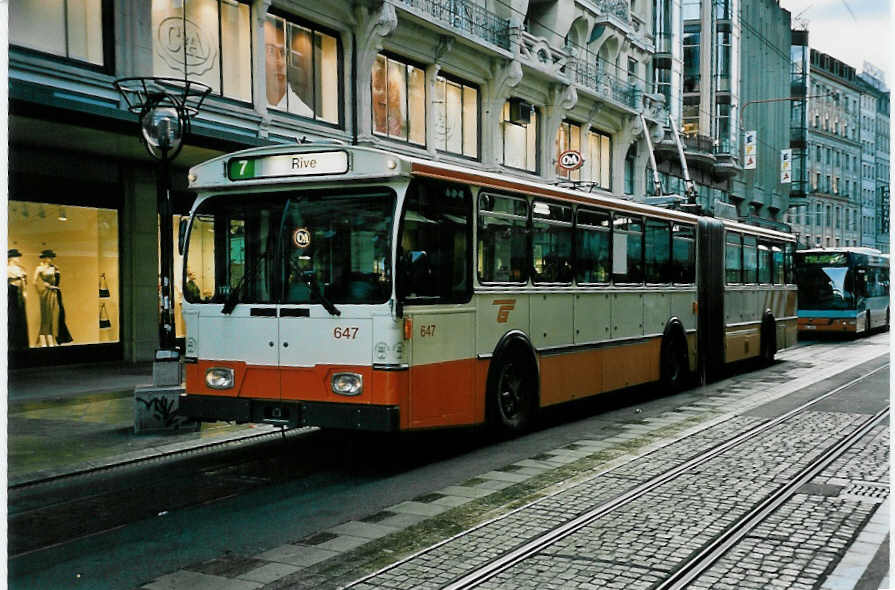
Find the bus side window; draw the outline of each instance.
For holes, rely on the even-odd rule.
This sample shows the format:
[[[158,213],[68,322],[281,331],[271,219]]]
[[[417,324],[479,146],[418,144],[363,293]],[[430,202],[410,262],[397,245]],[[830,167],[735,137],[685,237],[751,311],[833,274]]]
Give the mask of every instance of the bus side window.
[[[672,269],[672,281],[676,284],[693,284],[695,281],[695,231],[693,226],[684,224],[676,224],[673,226]]]
[[[758,250],[759,265],[758,282],[762,284],[770,284],[772,277],[772,265],[771,252],[769,246],[763,243],[759,243]]]
[[[611,260],[610,255],[610,216],[608,212],[578,208],[575,229],[576,250],[575,267],[576,281],[580,284],[609,283],[610,279]]]
[[[781,244],[772,244],[771,249],[773,258],[772,263],[773,272],[772,281],[775,284],[784,284],[784,256],[782,246]]]
[[[643,284],[643,218],[637,217],[613,214],[613,282],[619,284]]]
[[[731,284],[742,283],[742,239],[741,234],[732,232],[727,232],[725,251],[725,275],[726,283]]]
[[[409,298],[433,298],[438,301],[461,302],[468,301],[471,293],[467,259],[470,227],[471,196],[467,187],[431,182],[417,182],[409,189],[405,204],[400,245],[400,266],[399,295]]]
[[[572,207],[538,201],[534,201],[532,208],[532,276],[534,284],[545,283],[572,283]]]
[[[758,266],[757,249],[757,240],[755,236],[743,235],[743,283],[757,283]]]
[[[480,194],[477,236],[477,269],[479,281],[483,283],[527,283],[529,266],[528,225],[528,203],[525,199],[485,194]]]
[[[652,284],[663,284],[671,282],[670,269],[670,256],[671,234],[669,221],[647,218],[645,226],[645,233],[644,262],[646,278],[646,282]]]

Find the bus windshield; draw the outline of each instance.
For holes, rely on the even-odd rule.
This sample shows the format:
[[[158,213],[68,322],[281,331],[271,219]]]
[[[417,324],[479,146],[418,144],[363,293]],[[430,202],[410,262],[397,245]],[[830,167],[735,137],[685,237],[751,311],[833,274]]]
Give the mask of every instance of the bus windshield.
[[[331,310],[332,304],[383,303],[391,296],[391,237],[396,197],[390,189],[378,188],[349,191],[305,191],[212,197],[200,204],[193,220],[185,254],[186,273],[184,296],[188,302],[217,303],[230,302],[303,304],[324,303]]]
[[[854,283],[853,272],[846,266],[822,266],[808,265],[799,268],[799,288],[798,295],[799,307],[803,309],[851,309],[855,308]]]

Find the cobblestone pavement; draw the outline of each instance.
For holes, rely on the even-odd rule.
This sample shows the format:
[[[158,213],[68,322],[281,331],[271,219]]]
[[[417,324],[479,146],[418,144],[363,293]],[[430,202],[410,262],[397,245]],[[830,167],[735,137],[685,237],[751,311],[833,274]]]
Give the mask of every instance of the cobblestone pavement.
[[[357,584],[352,588],[435,588],[609,499],[764,420],[743,413],[856,366],[887,351],[889,335],[879,335],[856,344],[792,349],[777,356],[784,361],[764,371],[742,374],[680,396],[683,405],[652,418],[626,421],[607,431],[605,424],[589,437],[415,499],[254,556],[230,555],[163,576],[141,587],[147,590],[226,588],[236,590],[295,588],[339,588],[380,569],[380,573]],[[489,588],[649,588],[701,545],[817,455],[834,435],[860,420],[859,416],[837,412],[810,412],[700,467],[694,471],[611,514],[485,584]],[[817,530],[818,538],[853,539],[877,504],[853,498],[845,491],[856,481],[888,486],[888,429],[881,429],[862,450],[852,450],[815,479],[821,496],[806,487],[778,513],[781,527],[796,526],[789,521],[813,523],[826,510],[837,527]],[[735,548],[760,555],[767,549],[763,542],[788,550],[785,541],[761,529]],[[818,551],[809,558],[804,552],[804,572],[827,575],[837,560],[823,561],[829,552]],[[736,572],[735,557],[730,571],[711,569],[700,583],[712,588]],[[404,559],[397,567],[382,569]]]

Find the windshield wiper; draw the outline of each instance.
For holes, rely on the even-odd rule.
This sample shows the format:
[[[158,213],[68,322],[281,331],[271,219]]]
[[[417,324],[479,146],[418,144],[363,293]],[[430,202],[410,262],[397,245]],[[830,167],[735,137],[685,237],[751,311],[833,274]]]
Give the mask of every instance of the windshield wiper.
[[[302,280],[307,284],[311,291],[311,295],[317,297],[324,307],[331,315],[340,316],[341,313],[329,299],[325,297],[312,270],[307,272],[300,272],[298,273]]]
[[[240,299],[241,294],[246,284],[254,281],[260,270],[263,262],[267,259],[269,253],[264,253],[257,261],[250,273],[244,273],[235,287],[230,292],[221,313],[228,315],[232,313]]]

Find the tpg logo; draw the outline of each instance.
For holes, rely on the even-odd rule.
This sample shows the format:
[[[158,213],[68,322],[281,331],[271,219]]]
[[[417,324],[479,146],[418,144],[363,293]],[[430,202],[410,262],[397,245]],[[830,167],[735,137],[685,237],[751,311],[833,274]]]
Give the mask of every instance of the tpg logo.
[[[492,304],[499,306],[497,317],[497,323],[507,323],[510,311],[514,310],[515,304],[515,299],[502,299],[500,300],[494,300]]]

